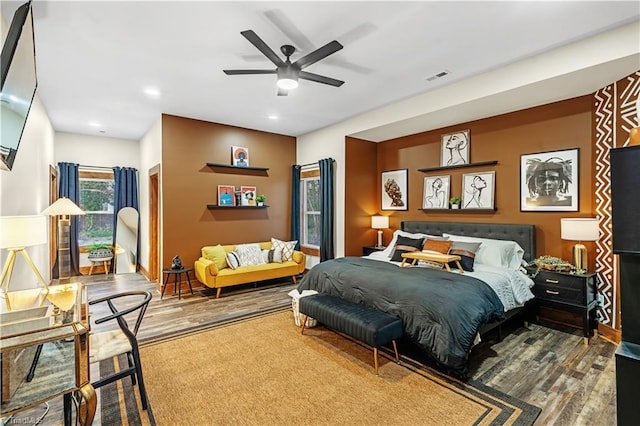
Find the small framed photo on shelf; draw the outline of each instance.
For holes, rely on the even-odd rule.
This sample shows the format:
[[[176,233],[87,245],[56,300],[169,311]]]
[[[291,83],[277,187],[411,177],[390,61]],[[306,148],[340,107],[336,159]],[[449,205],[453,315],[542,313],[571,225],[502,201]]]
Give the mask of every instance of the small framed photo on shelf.
[[[521,155],[520,174],[520,185],[521,211],[579,211],[578,196],[578,183],[579,149],[574,149]]]
[[[241,206],[256,206],[256,199],[255,201],[256,193],[256,186],[241,186],[240,190],[241,192]]]
[[[470,129],[446,134],[441,136],[441,157],[440,166],[444,167],[468,164],[470,163]]]
[[[244,147],[236,146],[232,146],[232,165],[239,167],[249,167],[249,152],[248,148]]]
[[[450,183],[450,176],[446,175],[441,176],[433,176],[425,177],[424,180],[423,209],[448,209],[449,205]]]
[[[382,189],[381,198],[381,210],[408,210],[408,190],[407,186],[408,176],[408,169],[402,169],[400,170],[386,171],[381,173],[381,185]]]
[[[462,184],[462,209],[494,209],[495,171],[489,171],[491,172],[469,173],[463,175]]]
[[[235,206],[236,204],[235,191],[235,187],[232,185],[218,185],[218,206]]]

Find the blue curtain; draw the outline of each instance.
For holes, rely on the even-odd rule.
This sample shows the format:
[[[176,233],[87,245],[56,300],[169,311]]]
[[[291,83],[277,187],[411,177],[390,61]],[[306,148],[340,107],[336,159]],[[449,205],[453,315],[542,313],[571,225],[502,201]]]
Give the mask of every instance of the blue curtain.
[[[301,233],[300,226],[300,186],[301,166],[297,165],[292,165],[292,173],[291,216],[291,226],[290,233],[292,241],[297,241],[296,246],[296,250],[299,250]]]
[[[59,197],[64,197],[68,198],[79,206],[80,191],[79,176],[79,164],[60,162],[58,165],[60,173],[59,180]],[[71,276],[80,275],[79,270],[79,246],[78,242],[79,236],[79,216],[72,215],[70,218],[70,232],[69,236],[70,256],[70,272]],[[60,259],[56,257],[53,274],[53,278],[59,278],[58,274],[59,270],[58,266]]]
[[[114,231],[113,236],[113,245],[115,248],[116,242],[117,215],[120,210],[125,207],[131,207],[135,209],[139,212],[138,197],[137,169],[126,167],[113,167],[114,179],[114,208],[113,227]],[[138,231],[137,249],[136,253],[140,254],[140,234]],[[111,262],[112,269],[115,262]],[[138,213],[138,222],[141,220]],[[138,269],[139,261],[135,268]],[[141,228],[138,223],[138,229]]]
[[[321,234],[320,257],[321,262],[334,258],[334,224],[335,220],[334,213],[334,160],[330,158],[319,160],[320,176],[321,206]]]

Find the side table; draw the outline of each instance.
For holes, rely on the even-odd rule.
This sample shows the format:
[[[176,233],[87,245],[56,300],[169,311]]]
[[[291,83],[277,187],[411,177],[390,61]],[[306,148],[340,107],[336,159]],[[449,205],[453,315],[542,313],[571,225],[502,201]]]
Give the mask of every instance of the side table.
[[[102,263],[104,268],[105,275],[108,275],[109,267],[108,268],[109,262],[111,262],[113,258],[113,256],[107,256],[109,257],[91,258],[88,260],[92,263],[91,264],[89,272],[89,275],[92,275],[92,273],[94,266],[95,266],[97,262],[98,264]]]
[[[383,246],[363,246],[362,248],[363,252],[362,256],[367,256],[374,252],[383,250],[387,247]]]
[[[192,285],[191,287],[189,272],[193,270],[193,267],[184,267],[180,269],[173,269],[169,268],[163,269],[163,273],[167,275],[166,276],[162,289],[161,296],[161,300],[163,296],[168,282],[171,275],[175,276],[174,277],[174,289],[173,294],[174,296],[177,288],[179,299],[181,299],[181,294],[180,277],[183,272],[186,276],[191,293],[193,295]]]

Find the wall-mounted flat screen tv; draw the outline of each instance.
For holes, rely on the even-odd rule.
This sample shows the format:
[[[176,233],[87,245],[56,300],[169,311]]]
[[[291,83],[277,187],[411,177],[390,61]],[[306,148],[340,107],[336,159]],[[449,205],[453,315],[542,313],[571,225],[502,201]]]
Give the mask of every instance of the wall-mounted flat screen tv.
[[[37,85],[35,54],[35,48],[31,2],[27,2],[18,8],[15,12],[2,49],[0,65],[1,84],[0,103],[0,169],[5,170],[12,169],[29,112],[34,98]]]

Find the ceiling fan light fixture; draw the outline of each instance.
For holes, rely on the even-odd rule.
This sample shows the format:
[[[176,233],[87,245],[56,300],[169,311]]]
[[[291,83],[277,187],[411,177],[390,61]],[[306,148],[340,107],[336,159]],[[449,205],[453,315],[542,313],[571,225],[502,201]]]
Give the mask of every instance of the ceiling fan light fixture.
[[[277,84],[278,87],[284,90],[292,90],[297,88],[299,84],[297,80],[291,77],[283,77],[278,79]]]

